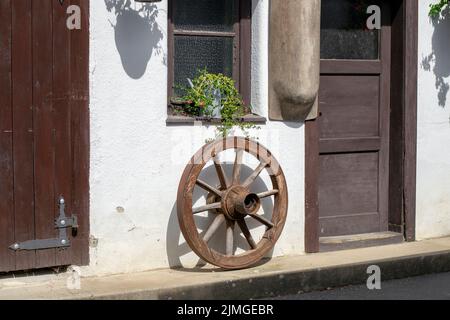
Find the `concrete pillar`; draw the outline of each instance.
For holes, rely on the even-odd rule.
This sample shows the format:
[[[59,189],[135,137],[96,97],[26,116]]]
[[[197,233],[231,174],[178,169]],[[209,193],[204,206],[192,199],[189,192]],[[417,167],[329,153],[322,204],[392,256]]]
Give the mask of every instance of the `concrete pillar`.
[[[269,62],[269,116],[271,120],[290,121],[302,121],[316,118],[318,113],[317,100],[320,77],[320,20],[321,0],[271,0],[270,17]]]

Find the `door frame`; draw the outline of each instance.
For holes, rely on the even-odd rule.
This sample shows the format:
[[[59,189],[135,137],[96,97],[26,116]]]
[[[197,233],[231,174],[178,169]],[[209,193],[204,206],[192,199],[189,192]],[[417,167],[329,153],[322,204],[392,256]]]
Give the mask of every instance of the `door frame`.
[[[79,224],[77,236],[72,239],[73,243],[72,264],[83,266],[89,265],[90,259],[90,247],[89,243],[90,239],[90,133],[90,75],[89,71],[90,55],[90,0],[77,0],[70,3],[79,5],[82,11],[82,21],[81,30],[75,30],[71,31],[71,36],[72,46],[78,50],[72,50],[71,71],[73,75],[72,84],[72,91],[76,96],[71,97],[74,108],[79,110],[72,120],[72,147],[74,151],[73,158],[73,183],[72,208],[73,212],[69,213],[77,215]]]
[[[400,204],[402,218],[398,217],[404,226],[402,230],[406,241],[415,241],[416,221],[416,170],[417,148],[417,108],[418,50],[418,0],[398,0],[394,5],[397,10],[392,10],[392,37],[398,39],[397,47],[392,49],[392,63],[391,70],[395,70],[395,74],[399,75],[397,79],[392,79],[392,85],[397,87],[391,89],[391,98],[396,104],[401,106],[401,113],[390,126],[400,126],[401,130],[391,134],[390,139],[391,144],[403,158],[398,160],[396,171],[392,170],[390,179],[390,194],[394,193],[391,188],[393,184],[400,188],[393,200]],[[310,253],[315,253],[320,251],[319,220],[319,131],[318,120],[305,121],[305,252]],[[398,226],[394,222],[391,226],[394,231],[398,232]],[[390,168],[394,165],[391,158]]]

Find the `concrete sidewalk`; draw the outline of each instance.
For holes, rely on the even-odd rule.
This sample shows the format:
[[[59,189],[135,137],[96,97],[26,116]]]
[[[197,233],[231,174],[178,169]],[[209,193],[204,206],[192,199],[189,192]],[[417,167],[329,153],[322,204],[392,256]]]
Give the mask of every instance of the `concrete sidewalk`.
[[[450,271],[450,237],[418,242],[318,254],[277,258],[259,266],[246,270],[226,272],[211,268],[195,270],[158,270],[134,274],[84,278],[81,281],[81,290],[67,290],[67,274],[10,279],[12,278],[0,279],[0,299],[251,299],[293,294],[353,284],[361,284],[367,281],[367,267],[374,264],[380,266],[382,271],[382,280],[387,280],[415,276],[424,274]]]

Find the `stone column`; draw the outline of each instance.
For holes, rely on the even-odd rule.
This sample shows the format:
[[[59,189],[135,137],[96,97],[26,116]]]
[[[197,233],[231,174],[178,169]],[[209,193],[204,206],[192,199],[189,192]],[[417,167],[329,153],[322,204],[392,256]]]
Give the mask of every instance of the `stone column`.
[[[318,116],[318,93],[320,77],[320,20],[321,0],[271,0],[270,9],[269,63],[269,116],[271,120],[288,121],[301,121],[313,119]]]

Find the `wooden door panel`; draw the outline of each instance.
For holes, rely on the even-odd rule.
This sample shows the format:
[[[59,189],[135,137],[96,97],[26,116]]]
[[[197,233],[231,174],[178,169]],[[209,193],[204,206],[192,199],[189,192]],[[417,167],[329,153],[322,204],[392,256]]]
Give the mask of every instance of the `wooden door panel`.
[[[84,265],[88,262],[89,221],[88,217],[89,163],[88,71],[89,43],[88,30],[89,0],[71,0],[70,5],[79,5],[82,10],[82,30],[70,30],[66,26],[68,0],[62,5],[57,0],[42,0],[38,2],[31,0],[1,0],[0,5],[0,188],[0,272],[62,266],[73,264]],[[79,229],[74,237],[70,237],[71,230],[67,229],[72,246],[66,250],[52,249],[25,251],[14,251],[8,248],[13,244],[33,240],[54,239],[59,237],[59,230],[55,228],[55,219],[59,214],[58,200],[61,195],[65,198],[67,216],[78,215]]]
[[[71,112],[70,123],[70,129],[72,154],[71,173],[72,171],[71,208],[73,213],[77,214],[79,227],[77,232],[77,236],[73,238],[72,244],[71,259],[80,265],[87,264],[89,260],[89,176],[89,146],[90,142],[89,129],[89,25],[88,21],[89,13],[89,0],[72,0],[71,3],[79,6],[83,9],[82,30],[70,33],[70,47],[78,49],[70,51],[70,81],[71,85],[70,108]]]
[[[33,77],[34,125],[35,157],[34,171],[35,177],[35,224],[36,228],[35,239],[45,239],[58,237],[54,226],[48,222],[55,219],[55,205],[57,197],[55,194],[54,182],[56,177],[54,168],[55,164],[54,145],[55,147],[54,135],[53,102],[51,98],[53,90],[53,78],[52,74],[53,66],[53,48],[52,39],[49,35],[53,34],[52,7],[52,1],[41,1],[40,6],[33,6],[33,17],[42,17],[46,19],[33,19]],[[56,253],[55,249],[45,249],[36,252],[36,264],[41,267],[53,266],[57,265],[55,257]]]
[[[378,75],[382,72],[382,64],[380,60],[338,60],[332,59],[330,60],[321,60],[321,74],[324,75]],[[335,63],[338,61],[340,63]]]
[[[71,33],[76,31],[70,31],[65,27],[67,18],[66,12],[57,6],[53,6],[53,26],[60,26],[54,28],[53,39],[53,50],[55,53],[53,60],[53,93],[54,143],[55,166],[54,168],[56,177],[55,182],[56,197],[64,196],[66,203],[66,210],[67,214],[73,213],[72,198],[72,187],[71,183],[73,174],[72,168],[71,107],[70,103],[72,95],[71,88],[71,62],[70,55],[72,49],[70,39]],[[58,265],[66,265],[71,263],[71,250],[57,250],[56,261]]]
[[[321,217],[371,213],[378,212],[378,153],[347,153],[345,154],[335,154],[325,155],[321,157],[320,166],[321,174],[319,182],[320,191],[319,194],[319,206],[321,213]]]
[[[33,68],[32,61],[32,6],[31,1],[12,1],[12,57],[13,107],[13,125],[14,189],[14,212],[15,218],[14,225],[16,242],[26,241],[34,238],[35,234],[34,225],[34,203],[33,154],[34,150],[33,113],[32,72]],[[35,252],[20,251],[16,253],[16,268],[22,270],[35,269]]]
[[[380,95],[379,76],[337,75],[324,75],[321,77],[320,102],[320,109],[322,113],[322,117],[320,123],[321,138],[330,138],[379,137],[379,99]]]
[[[378,204],[378,186],[379,182],[378,171],[378,153],[353,153],[333,154],[321,155],[320,160],[319,199],[320,225],[320,234],[337,236],[379,231],[380,225],[380,216]]]
[[[0,75],[0,175],[0,247],[3,248],[7,247],[14,242],[14,231],[11,227],[14,223],[14,200],[13,177],[14,173],[13,162],[13,144],[12,135],[13,131],[12,114],[12,89],[11,68],[12,64],[11,47],[11,36],[12,32],[11,13],[11,0],[2,0],[0,3],[0,36]],[[0,249],[0,270],[3,265],[5,269],[13,270],[15,265],[14,254],[8,250],[4,250]]]
[[[319,227],[321,235],[346,236],[351,235],[369,233],[374,233],[379,232],[379,222],[380,220],[378,212],[373,213],[367,213],[358,215],[354,215],[335,217],[329,217],[321,218]]]
[[[381,138],[377,137],[371,137],[367,138],[336,138],[320,139],[319,144],[319,149],[320,153],[325,154],[339,152],[343,153],[358,152],[377,151],[381,149]]]

